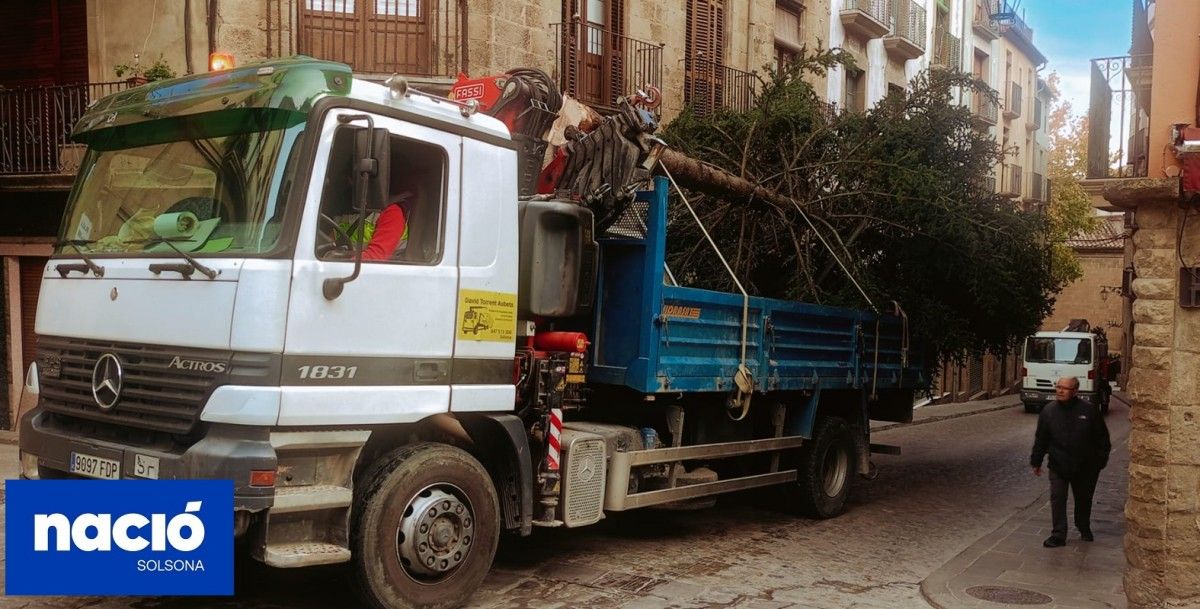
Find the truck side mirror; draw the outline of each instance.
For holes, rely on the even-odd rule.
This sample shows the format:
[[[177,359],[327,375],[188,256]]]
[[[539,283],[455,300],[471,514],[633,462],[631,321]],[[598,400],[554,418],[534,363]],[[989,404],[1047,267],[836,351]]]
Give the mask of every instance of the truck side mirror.
[[[390,183],[390,151],[389,134],[387,129],[356,129],[353,164],[354,180],[354,202],[356,207],[363,205],[370,211],[382,209],[386,205]]]
[[[389,132],[385,129],[375,129],[372,117],[366,114],[338,115],[337,120],[344,125],[359,121],[365,121],[368,128],[355,130],[353,156],[350,161],[353,178],[353,203],[358,215],[357,225],[364,225],[368,212],[383,208],[389,195],[390,151]],[[323,295],[328,300],[334,300],[340,296],[346,284],[357,279],[361,270],[364,243],[356,241],[355,265],[352,274],[346,277],[324,279],[322,287]]]

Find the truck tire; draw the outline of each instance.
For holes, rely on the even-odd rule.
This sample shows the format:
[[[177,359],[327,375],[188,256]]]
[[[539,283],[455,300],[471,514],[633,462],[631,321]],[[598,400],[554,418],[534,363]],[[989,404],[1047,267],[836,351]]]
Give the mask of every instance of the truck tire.
[[[1023,402],[1024,408],[1024,412],[1032,414],[1036,414],[1040,413],[1042,409],[1041,405],[1033,403],[1027,402]]]
[[[855,470],[855,454],[849,426],[844,419],[837,417],[824,417],[817,421],[813,439],[800,448],[796,483],[788,488],[791,503],[799,513],[811,517],[824,519],[834,517],[843,512],[849,493],[850,480]]]
[[[487,471],[473,456],[453,446],[431,443],[421,443],[400,448],[386,454],[366,470],[354,502],[351,523],[352,567],[358,590],[366,605],[376,609],[448,608],[462,605],[480,585],[491,567],[498,543],[500,525],[498,497]]]

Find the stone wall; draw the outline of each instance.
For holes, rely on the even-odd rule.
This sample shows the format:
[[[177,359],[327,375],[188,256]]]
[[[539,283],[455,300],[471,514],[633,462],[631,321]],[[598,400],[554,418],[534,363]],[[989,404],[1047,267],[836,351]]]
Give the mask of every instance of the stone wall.
[[[499,74],[515,67],[530,67],[539,68],[553,75],[555,64],[555,36],[551,24],[562,22],[562,2],[553,0],[470,0],[468,17],[468,51],[471,76]]]
[[[1173,196],[1161,196],[1177,189],[1177,180],[1139,180],[1118,187],[1124,192],[1105,191],[1109,200],[1137,210],[1138,230],[1133,234],[1134,260],[1137,277],[1132,286],[1137,298],[1133,307],[1134,326],[1129,391],[1133,404],[1131,411],[1129,494],[1126,510],[1128,526],[1125,543],[1128,566],[1124,585],[1131,609],[1197,607],[1200,603],[1200,399],[1200,310],[1180,308],[1177,300],[1179,253],[1188,261],[1200,261],[1200,224],[1194,223],[1178,242],[1178,231],[1183,214]]]
[[[1084,251],[1076,251],[1084,274],[1079,279],[1067,286],[1057,295],[1054,311],[1043,322],[1041,331],[1060,331],[1073,319],[1086,319],[1095,327],[1105,328],[1111,353],[1120,355],[1126,331],[1122,326],[1122,312],[1123,298],[1112,289],[1121,286],[1123,266],[1123,254],[1121,250]]]
[[[663,102],[659,112],[664,123],[672,119],[683,109],[684,89],[684,54],[686,43],[686,0],[658,0],[652,1],[626,2],[626,31],[630,37],[649,43],[663,45],[662,58],[662,86]]]
[[[89,78],[91,82],[106,82],[119,80],[114,71],[114,66],[121,64],[134,64],[137,55],[141,66],[148,67],[161,56],[180,76],[186,72],[184,20],[183,2],[158,2],[151,6],[142,0],[108,0],[104,2],[88,2],[87,7],[89,60]],[[193,43],[203,44],[203,55],[192,53],[196,71],[203,70],[207,61],[207,39],[203,2],[192,0],[193,7],[196,11],[192,27]]]

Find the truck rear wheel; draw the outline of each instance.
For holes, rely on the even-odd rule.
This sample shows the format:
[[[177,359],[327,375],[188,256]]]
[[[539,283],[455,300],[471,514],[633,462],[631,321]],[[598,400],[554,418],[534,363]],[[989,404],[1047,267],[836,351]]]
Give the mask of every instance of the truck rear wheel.
[[[361,493],[356,496],[352,518],[351,543],[353,570],[359,592],[368,606],[379,609],[439,608],[462,605],[478,587],[491,567],[499,537],[499,507],[497,494],[485,468],[468,453],[447,445],[423,443],[397,449],[381,457],[363,477]]]
[[[818,420],[812,441],[801,446],[797,481],[788,489],[792,505],[803,515],[818,518],[829,518],[839,515],[844,509],[849,493],[850,480],[855,468],[854,445],[847,422],[838,417],[825,417]]]

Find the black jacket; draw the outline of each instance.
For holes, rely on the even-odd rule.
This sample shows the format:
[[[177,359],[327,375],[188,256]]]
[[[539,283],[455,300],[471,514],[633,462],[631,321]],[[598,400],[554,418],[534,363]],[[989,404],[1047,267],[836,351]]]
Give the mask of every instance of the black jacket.
[[[1071,477],[1081,472],[1098,471],[1106,466],[1111,448],[1109,432],[1103,418],[1095,406],[1074,398],[1064,404],[1053,400],[1045,406],[1039,416],[1030,462],[1032,467],[1040,467],[1044,457],[1049,453],[1049,468],[1061,477]]]

